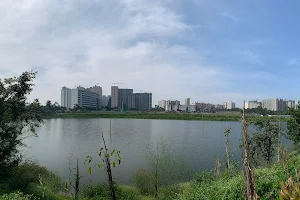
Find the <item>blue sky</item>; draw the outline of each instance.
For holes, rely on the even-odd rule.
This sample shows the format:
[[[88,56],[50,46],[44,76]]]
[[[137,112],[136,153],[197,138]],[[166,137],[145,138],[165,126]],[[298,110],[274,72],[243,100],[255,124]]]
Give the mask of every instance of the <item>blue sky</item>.
[[[60,102],[60,90],[62,86],[73,87],[80,85],[87,87],[99,83],[103,88],[103,94],[110,94],[110,87],[113,82],[123,82],[120,86],[153,93],[153,102],[164,99],[177,99],[183,101],[187,96],[193,101],[219,103],[231,100],[241,106],[243,100],[250,100],[277,97],[298,100],[297,79],[300,71],[299,28],[298,23],[300,2],[295,0],[254,0],[250,1],[232,0],[112,0],[22,0],[6,1],[0,4],[0,78],[17,75],[26,70],[38,70],[38,75],[35,88],[29,99],[39,98],[43,104],[47,99]]]

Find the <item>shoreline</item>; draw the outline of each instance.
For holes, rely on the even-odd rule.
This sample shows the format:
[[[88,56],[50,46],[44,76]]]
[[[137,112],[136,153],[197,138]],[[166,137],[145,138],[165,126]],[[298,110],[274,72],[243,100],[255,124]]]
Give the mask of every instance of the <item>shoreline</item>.
[[[223,113],[205,113],[201,114],[197,113],[144,113],[124,113],[102,112],[83,112],[81,113],[67,113],[51,115],[45,117],[44,119],[77,119],[100,118],[108,118],[131,119],[145,119],[168,120],[181,120],[202,121],[240,121],[242,115],[238,113],[229,113],[231,114]],[[287,117],[267,116],[259,116],[247,115],[248,120],[269,119],[272,121],[277,121],[285,122],[289,119]]]

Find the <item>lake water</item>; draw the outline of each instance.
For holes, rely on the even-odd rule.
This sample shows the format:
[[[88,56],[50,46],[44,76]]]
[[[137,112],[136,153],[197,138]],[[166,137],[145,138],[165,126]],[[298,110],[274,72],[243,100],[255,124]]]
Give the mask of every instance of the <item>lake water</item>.
[[[101,135],[101,131],[103,132],[109,149],[114,149],[121,150],[122,164],[113,169],[113,175],[119,184],[130,184],[132,175],[135,170],[141,168],[147,168],[147,161],[145,158],[145,150],[148,144],[152,144],[156,145],[162,136],[171,147],[172,155],[178,160],[184,161],[185,165],[195,171],[207,169],[208,170],[213,169],[217,155],[221,160],[225,160],[224,128],[228,126],[232,128],[230,135],[230,147],[233,155],[233,159],[239,160],[241,156],[239,148],[241,132],[241,126],[240,122],[224,122],[167,120],[111,119],[111,137],[110,134],[110,119],[51,119],[46,121],[37,131],[39,137],[31,137],[26,140],[27,147],[25,151],[26,158],[36,161],[40,164],[45,166],[59,174],[63,180],[67,180],[69,175],[69,170],[68,159],[72,154],[74,158],[79,158],[80,173],[84,176],[83,180],[84,184],[90,181],[94,182],[105,181],[107,178],[104,169],[96,169],[94,166],[92,176],[87,173],[88,166],[83,164],[87,155],[96,156],[103,145]],[[75,160],[72,161],[73,167],[75,167]]]

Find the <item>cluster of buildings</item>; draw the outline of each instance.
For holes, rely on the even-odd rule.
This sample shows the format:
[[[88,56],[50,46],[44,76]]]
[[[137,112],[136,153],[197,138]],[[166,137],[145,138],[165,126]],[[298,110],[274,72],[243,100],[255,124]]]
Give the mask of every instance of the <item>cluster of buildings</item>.
[[[196,102],[191,104],[190,99],[191,98],[187,98],[186,97],[184,105],[180,104],[180,101],[176,100],[164,100],[158,101],[158,103],[157,107],[160,108],[164,109],[166,111],[174,111],[193,112],[212,112],[216,110],[227,109],[234,109],[235,107],[235,103],[231,101],[226,102],[222,104],[214,104],[202,102]]]
[[[271,99],[266,99],[261,101],[263,102],[256,101],[258,100],[252,101],[246,101],[245,104],[245,109],[254,109],[260,107],[261,107],[270,111],[285,112],[289,109],[287,108],[295,108],[296,105],[294,100],[286,100],[275,98]]]
[[[95,85],[95,86],[87,88],[79,86],[77,88],[71,89],[66,87],[62,87],[61,92],[61,106],[71,109],[76,105],[84,108],[88,108],[97,109],[105,107],[109,107],[113,109],[132,110],[150,110],[152,107],[152,93],[134,93],[134,89],[128,89],[120,88],[117,86],[111,86],[111,95],[102,95],[102,87]],[[164,100],[158,101],[158,105],[155,107],[162,109],[166,111],[195,112],[212,112],[216,110],[223,110],[225,109],[230,110],[236,108],[236,104],[231,101],[225,102],[222,104],[215,104],[200,102],[191,103],[190,98],[186,98],[183,105],[177,100]],[[253,109],[261,107],[270,111],[285,112],[290,108],[295,108],[296,105],[294,100],[285,100],[277,98],[271,99],[266,99],[259,102],[258,100],[250,101],[245,101],[245,109]]]
[[[86,108],[98,109],[104,107],[116,108],[127,109],[150,110],[152,106],[152,93],[133,93],[133,89],[122,89],[117,86],[111,86],[111,95],[102,95],[102,87],[96,85],[90,88],[86,88],[79,86],[77,88],[71,89],[66,87],[62,87],[61,92],[61,106],[71,109],[77,105],[81,107]]]
[[[150,110],[152,107],[152,93],[135,93],[134,94],[133,89],[124,89],[120,88],[117,86],[112,86],[111,89],[111,107],[114,108],[121,108],[143,110]]]

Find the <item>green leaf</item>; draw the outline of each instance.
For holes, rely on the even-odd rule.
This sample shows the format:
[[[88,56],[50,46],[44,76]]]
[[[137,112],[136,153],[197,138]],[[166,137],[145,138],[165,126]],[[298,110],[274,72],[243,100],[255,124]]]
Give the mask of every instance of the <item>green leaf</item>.
[[[92,172],[92,170],[91,165],[88,169],[88,173],[91,174]]]
[[[112,164],[114,168],[116,163],[114,162],[112,162],[112,163]]]
[[[104,165],[101,163],[99,165],[98,163],[98,168],[100,168]]]
[[[112,152],[111,153],[111,157],[115,152],[116,150],[114,148]]]

